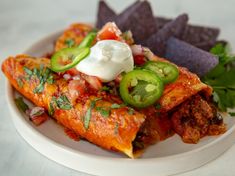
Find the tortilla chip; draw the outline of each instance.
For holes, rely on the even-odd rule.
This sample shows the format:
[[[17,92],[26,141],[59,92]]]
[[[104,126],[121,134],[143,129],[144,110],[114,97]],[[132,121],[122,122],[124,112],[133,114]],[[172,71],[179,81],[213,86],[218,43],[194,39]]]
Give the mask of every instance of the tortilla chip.
[[[96,27],[99,29],[103,27],[107,22],[114,21],[112,20],[116,17],[116,13],[104,2],[106,1],[99,1],[98,9],[97,18]]]
[[[212,41],[207,41],[200,43],[195,44],[194,46],[198,48],[202,49],[206,51],[210,51],[211,48],[216,45],[216,41],[214,40],[210,40]]]
[[[181,40],[182,40],[195,46],[204,50],[209,51],[216,43],[217,38],[219,34],[219,30],[220,29],[211,27],[194,25],[187,25]],[[167,23],[171,21],[173,19],[162,17],[155,17],[156,24],[159,31],[166,23]]]
[[[171,21],[164,25],[164,27],[162,28],[156,33],[143,42],[144,45],[150,48],[150,50],[156,54],[158,56],[164,57],[166,49],[166,44],[167,40],[171,37],[174,37],[181,38],[183,34],[187,24],[188,19],[188,15],[186,14],[182,14],[175,19]]]
[[[158,30],[159,30],[167,23],[171,21],[172,21],[172,19],[163,17],[155,17],[155,22]]]
[[[188,25],[186,28],[182,38],[182,40],[186,42],[196,46],[202,49],[206,49],[207,51],[208,47],[209,46],[214,45],[220,32],[218,28],[207,27],[201,26],[192,25]],[[206,45],[207,47],[205,47]]]
[[[130,6],[126,9],[119,15],[114,20],[121,31],[124,31],[131,30],[133,36],[136,43],[140,43],[147,38],[156,32],[157,30],[155,23],[155,20],[152,11],[151,7],[148,1],[136,1],[135,3]]]
[[[166,55],[165,57],[169,60],[178,65],[184,67],[188,68],[191,72],[196,73],[199,77],[203,76],[216,66],[218,63],[218,58],[210,53],[198,48],[194,47],[194,46],[173,37],[171,37],[167,42]]]

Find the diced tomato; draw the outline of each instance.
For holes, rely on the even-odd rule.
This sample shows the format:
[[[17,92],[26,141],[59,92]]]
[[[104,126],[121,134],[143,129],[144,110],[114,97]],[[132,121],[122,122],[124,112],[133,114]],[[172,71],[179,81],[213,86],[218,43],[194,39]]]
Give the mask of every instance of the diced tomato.
[[[103,26],[103,27],[99,32],[97,35],[97,40],[116,40],[120,41],[122,40],[121,35],[122,33],[118,28],[114,22],[108,22],[108,24],[107,22],[105,26]]]
[[[72,98],[76,98],[81,95],[84,94],[86,89],[85,84],[85,80],[70,80],[68,86],[69,92]]]
[[[31,121],[37,126],[41,125],[43,123],[48,119],[48,115],[45,113],[41,114],[41,115],[30,118]]]
[[[83,75],[83,78],[89,83],[91,87],[97,90],[100,90],[102,87],[102,83],[99,78],[95,77],[96,76]]]
[[[145,64],[146,61],[145,56],[141,55],[137,55],[135,56],[134,57],[134,61],[135,65],[141,65]]]

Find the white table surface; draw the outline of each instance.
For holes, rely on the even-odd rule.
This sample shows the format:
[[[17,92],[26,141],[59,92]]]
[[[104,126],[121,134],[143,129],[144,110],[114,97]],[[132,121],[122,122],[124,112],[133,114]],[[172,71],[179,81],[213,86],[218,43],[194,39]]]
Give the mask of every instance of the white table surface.
[[[95,0],[5,0],[0,0],[0,63],[8,56],[22,53],[23,50],[42,37],[59,29],[63,29],[73,22],[81,22],[94,21],[96,12],[97,1]],[[37,176],[89,176],[86,174],[72,170],[58,164],[46,158],[29,146],[19,135],[13,125],[11,120],[9,111],[6,105],[5,96],[5,79],[2,73],[0,73],[0,176],[26,176],[30,175]],[[191,22],[221,27],[222,31],[220,37],[229,40],[235,49],[235,0],[167,0],[152,0],[153,10],[156,15],[163,15],[173,17],[181,13],[185,12],[189,13]],[[219,158],[200,168],[180,175],[183,176],[205,176],[209,175],[218,176],[228,176],[235,175],[235,146],[233,146]],[[109,4],[114,7],[117,12],[119,12],[134,0],[108,0]]]

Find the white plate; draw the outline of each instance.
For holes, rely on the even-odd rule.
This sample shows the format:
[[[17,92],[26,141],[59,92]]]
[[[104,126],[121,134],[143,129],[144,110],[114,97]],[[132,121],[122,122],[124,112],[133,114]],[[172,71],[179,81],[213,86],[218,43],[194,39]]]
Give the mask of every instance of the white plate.
[[[235,118],[225,117],[225,122],[227,123],[228,131],[223,135],[215,137],[206,137],[201,140],[200,143],[195,145],[183,143],[180,138],[176,135],[164,141],[149,147],[140,159],[130,159],[121,154],[104,150],[86,141],[74,141],[65,135],[63,128],[57,124],[53,120],[49,120],[37,128],[29,121],[27,117],[18,110],[14,102],[14,98],[17,93],[7,82],[7,100],[15,126],[22,137],[35,149],[50,159],[63,165],[76,170],[96,175],[111,176],[140,176],[144,175],[153,176],[164,176],[178,173],[188,171],[201,166],[219,156],[234,143],[235,135],[233,132],[235,128]],[[57,32],[41,40],[28,49],[25,53],[35,56],[40,56],[52,50],[54,41],[62,32]]]

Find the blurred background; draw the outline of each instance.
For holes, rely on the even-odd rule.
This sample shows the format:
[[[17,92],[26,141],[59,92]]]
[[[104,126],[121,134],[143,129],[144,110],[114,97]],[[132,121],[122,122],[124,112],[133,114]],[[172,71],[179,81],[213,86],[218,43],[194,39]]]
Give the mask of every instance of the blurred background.
[[[34,0],[0,0],[0,63],[10,55],[15,55],[21,53],[32,44],[46,35],[65,28],[70,24],[76,22],[94,22],[96,19],[98,0],[42,0],[38,1]],[[69,169],[59,165],[49,160],[42,156],[28,145],[17,133],[10,119],[10,114],[6,106],[5,100],[4,75],[0,72],[0,152],[0,175],[8,176],[23,175],[45,176],[54,175],[72,176],[79,175],[87,175]],[[235,9],[235,0],[157,0],[150,0],[155,15],[170,17],[175,17],[179,14],[184,13],[188,13],[190,18],[190,23],[202,24],[221,28],[221,33],[219,38],[224,39],[229,41],[233,48],[235,48]],[[233,147],[221,157],[215,161],[199,169],[182,175],[185,176],[194,176],[198,175],[202,176],[211,175],[215,176],[226,175],[234,175],[235,169],[233,166],[235,153],[235,147]],[[133,0],[107,0],[108,4],[118,13],[135,1]]]
[[[94,22],[96,18],[96,15],[98,0],[42,0],[38,1],[34,0],[0,0],[0,56],[1,60],[9,55],[20,53],[34,42],[48,34],[58,30],[66,28],[70,24],[74,22]],[[174,17],[177,15],[185,12],[189,14],[190,20],[191,23],[202,24],[214,26],[222,28],[220,38],[227,38],[235,47],[235,37],[234,33],[235,29],[235,12],[234,8],[235,4],[235,0],[196,0],[150,0],[155,15]],[[132,3],[135,0],[107,0],[108,4],[117,12],[119,12]]]

